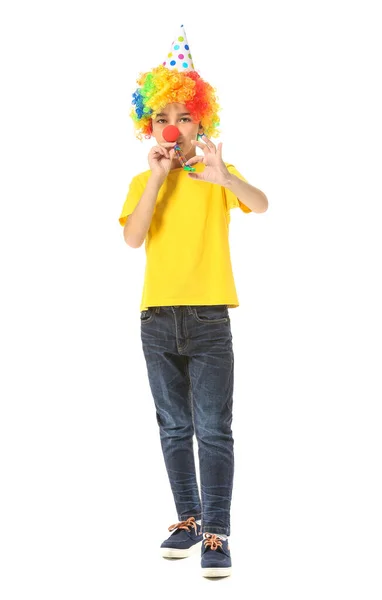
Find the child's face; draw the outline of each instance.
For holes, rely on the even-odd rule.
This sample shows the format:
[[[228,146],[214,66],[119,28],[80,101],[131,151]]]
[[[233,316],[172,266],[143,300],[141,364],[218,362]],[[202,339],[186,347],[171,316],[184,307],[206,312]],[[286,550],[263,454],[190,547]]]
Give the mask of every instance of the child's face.
[[[198,133],[202,131],[202,128],[198,122],[194,122],[189,112],[184,104],[176,103],[168,103],[152,121],[152,133],[158,144],[165,142],[162,133],[163,129],[169,125],[174,125],[180,130],[180,135],[177,141],[184,155],[188,158],[195,155],[195,146],[191,144],[191,140],[195,140]]]

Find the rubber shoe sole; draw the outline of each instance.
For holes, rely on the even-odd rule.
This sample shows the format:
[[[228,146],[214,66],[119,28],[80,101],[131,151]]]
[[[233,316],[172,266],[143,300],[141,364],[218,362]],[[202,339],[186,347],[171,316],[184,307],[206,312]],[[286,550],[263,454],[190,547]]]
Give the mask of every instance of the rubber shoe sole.
[[[232,567],[227,567],[223,568],[202,568],[202,573],[203,577],[222,577],[229,576],[231,575]]]
[[[185,558],[190,556],[198,550],[200,552],[202,544],[202,541],[196,543],[188,549],[165,548],[165,547],[160,548],[161,556],[167,558]]]

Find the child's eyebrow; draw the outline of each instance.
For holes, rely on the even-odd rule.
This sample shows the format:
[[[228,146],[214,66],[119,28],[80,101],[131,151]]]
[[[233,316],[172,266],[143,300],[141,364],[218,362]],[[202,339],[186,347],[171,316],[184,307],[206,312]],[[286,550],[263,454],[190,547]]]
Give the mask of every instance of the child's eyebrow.
[[[184,112],[182,113],[177,113],[177,116],[183,116],[190,115],[190,113],[188,112]],[[161,112],[163,113],[159,113],[158,112],[157,117],[164,116],[168,116],[167,113]]]

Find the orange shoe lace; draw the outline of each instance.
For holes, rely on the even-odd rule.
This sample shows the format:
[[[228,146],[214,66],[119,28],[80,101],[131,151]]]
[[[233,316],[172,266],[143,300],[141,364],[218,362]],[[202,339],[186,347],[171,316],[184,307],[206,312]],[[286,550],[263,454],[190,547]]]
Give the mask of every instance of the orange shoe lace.
[[[222,547],[222,541],[218,538],[216,534],[210,534],[206,533],[205,535],[204,544],[206,548],[209,546],[211,550],[216,550],[220,547]]]
[[[191,527],[193,527],[195,531],[196,534],[197,532],[197,525],[194,517],[191,517],[187,519],[187,520],[179,522],[173,525],[171,525],[168,529],[169,531],[173,531],[175,529],[183,529],[189,531]]]

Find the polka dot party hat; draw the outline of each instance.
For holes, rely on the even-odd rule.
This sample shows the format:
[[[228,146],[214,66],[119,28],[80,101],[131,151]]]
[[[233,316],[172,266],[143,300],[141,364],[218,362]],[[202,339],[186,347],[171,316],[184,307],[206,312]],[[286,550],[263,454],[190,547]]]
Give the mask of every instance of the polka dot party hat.
[[[170,51],[167,56],[165,61],[162,64],[169,69],[181,71],[189,71],[194,70],[194,66],[183,24],[182,26],[181,24],[179,33],[172,43]]]

